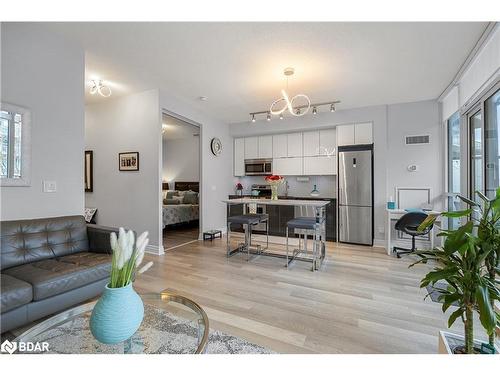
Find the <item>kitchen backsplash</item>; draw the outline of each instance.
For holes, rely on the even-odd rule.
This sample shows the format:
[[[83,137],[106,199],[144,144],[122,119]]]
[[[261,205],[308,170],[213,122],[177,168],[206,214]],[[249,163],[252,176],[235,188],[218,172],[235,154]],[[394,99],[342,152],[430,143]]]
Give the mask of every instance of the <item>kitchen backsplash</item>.
[[[296,176],[286,176],[285,179],[288,183],[289,186],[288,191],[288,196],[303,197],[309,197],[315,185],[320,194],[319,197],[330,198],[336,198],[336,187],[337,183],[336,176],[309,176],[309,181],[306,182],[298,181]],[[251,186],[254,184],[264,184],[266,183],[263,176],[245,176],[245,177],[234,178],[234,187],[239,181],[243,186],[243,194],[251,194]],[[285,186],[284,184],[279,187],[279,195],[285,195]],[[303,178],[304,176],[298,177]]]

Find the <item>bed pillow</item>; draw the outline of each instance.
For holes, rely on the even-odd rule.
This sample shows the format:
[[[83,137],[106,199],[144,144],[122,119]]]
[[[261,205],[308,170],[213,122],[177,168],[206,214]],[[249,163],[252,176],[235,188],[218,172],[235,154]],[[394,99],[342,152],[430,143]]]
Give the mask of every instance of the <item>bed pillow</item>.
[[[173,199],[173,198],[171,199],[167,198],[163,200],[163,203],[166,205],[173,205],[180,204],[180,200],[178,199]]]
[[[183,203],[186,204],[198,204],[198,193],[193,191],[186,191],[183,198]]]
[[[166,195],[164,199],[172,199],[173,197],[178,195],[178,191],[172,190],[168,190],[166,193]]]

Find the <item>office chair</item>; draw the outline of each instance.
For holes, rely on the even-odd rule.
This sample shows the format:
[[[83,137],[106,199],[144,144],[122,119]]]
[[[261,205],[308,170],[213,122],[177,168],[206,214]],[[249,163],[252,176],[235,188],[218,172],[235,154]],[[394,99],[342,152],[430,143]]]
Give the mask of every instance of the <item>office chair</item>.
[[[428,216],[428,215],[423,212],[409,212],[404,215],[396,222],[395,227],[396,230],[404,232],[412,237],[412,245],[411,249],[407,249],[395,246],[393,249],[393,251],[399,259],[401,254],[408,254],[413,252],[416,250],[415,241],[415,236],[423,236],[428,234],[431,230],[433,226],[433,223],[427,227],[422,231],[418,231],[418,228]]]

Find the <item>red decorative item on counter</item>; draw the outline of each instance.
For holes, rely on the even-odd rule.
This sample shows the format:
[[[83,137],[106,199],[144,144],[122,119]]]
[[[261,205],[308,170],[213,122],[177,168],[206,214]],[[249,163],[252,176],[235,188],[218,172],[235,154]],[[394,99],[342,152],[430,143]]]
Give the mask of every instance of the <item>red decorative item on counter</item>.
[[[271,175],[265,177],[265,181],[268,182],[271,187],[271,200],[278,200],[278,187],[282,182],[283,184],[284,179],[282,176],[278,175]]]

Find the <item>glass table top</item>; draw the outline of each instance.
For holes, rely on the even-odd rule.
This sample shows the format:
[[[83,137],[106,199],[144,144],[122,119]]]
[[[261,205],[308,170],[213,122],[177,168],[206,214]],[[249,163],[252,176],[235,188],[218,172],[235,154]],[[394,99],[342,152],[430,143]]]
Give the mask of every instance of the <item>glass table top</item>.
[[[142,354],[186,354],[201,353],[205,351],[208,339],[209,327],[208,317],[201,307],[193,301],[183,296],[164,291],[160,293],[140,294],[144,304],[144,319],[139,329],[130,339],[115,345],[109,345],[100,343],[95,339],[90,331],[89,322],[92,310],[97,301],[90,302],[70,309],[47,319],[27,330],[16,338],[14,342],[48,342],[48,351],[43,353],[88,354],[98,353],[115,354],[133,353]]]

